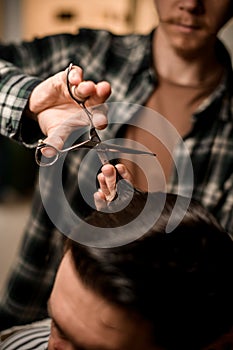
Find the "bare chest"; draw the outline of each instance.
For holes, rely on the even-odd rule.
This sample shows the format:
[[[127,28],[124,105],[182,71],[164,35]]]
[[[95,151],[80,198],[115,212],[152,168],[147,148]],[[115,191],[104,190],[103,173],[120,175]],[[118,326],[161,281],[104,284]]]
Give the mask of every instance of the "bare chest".
[[[192,127],[192,114],[209,94],[209,90],[179,87],[169,84],[164,83],[159,86],[149,98],[145,106],[145,110],[135,117],[134,123],[126,129],[125,138],[136,141],[139,146],[141,145],[156,154],[156,161],[154,165],[150,157],[145,157],[139,160],[139,156],[135,156],[123,161],[131,172],[135,181],[135,185],[143,190],[164,190],[171,174],[172,168],[174,164],[172,153],[175,146],[183,137],[189,133]]]

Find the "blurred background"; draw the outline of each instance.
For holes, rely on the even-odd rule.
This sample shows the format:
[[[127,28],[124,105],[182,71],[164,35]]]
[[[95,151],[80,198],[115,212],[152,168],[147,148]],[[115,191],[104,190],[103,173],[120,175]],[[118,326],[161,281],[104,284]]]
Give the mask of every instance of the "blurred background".
[[[0,40],[5,43],[16,42],[22,40],[31,40],[36,37],[62,32],[76,32],[79,27],[105,28],[119,34],[132,33],[132,32],[145,33],[149,32],[157,23],[157,16],[153,4],[154,0],[62,0],[0,0]],[[37,167],[34,160],[34,152],[5,138],[0,135],[0,294],[8,272],[16,254],[30,210],[33,190],[37,175]],[[233,25],[231,21],[220,34],[233,57]]]

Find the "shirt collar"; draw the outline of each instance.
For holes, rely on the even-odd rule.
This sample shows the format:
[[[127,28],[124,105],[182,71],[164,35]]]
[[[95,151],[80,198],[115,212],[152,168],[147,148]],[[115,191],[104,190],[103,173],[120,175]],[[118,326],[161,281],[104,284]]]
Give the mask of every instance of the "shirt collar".
[[[231,105],[232,94],[233,88],[233,73],[232,68],[231,57],[229,53],[223,43],[219,39],[216,44],[217,56],[219,60],[225,68],[223,76],[220,82],[216,88],[202,103],[194,114],[193,117],[194,121],[198,119],[205,113],[206,113],[207,109],[215,108],[217,102],[221,102],[221,106],[218,115],[219,120],[225,121],[232,120]]]

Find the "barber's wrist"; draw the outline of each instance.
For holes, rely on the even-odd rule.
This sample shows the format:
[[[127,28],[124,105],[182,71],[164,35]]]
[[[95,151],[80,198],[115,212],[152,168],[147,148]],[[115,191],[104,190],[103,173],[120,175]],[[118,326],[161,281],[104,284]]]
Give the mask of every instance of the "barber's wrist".
[[[27,118],[29,118],[33,120],[38,121],[37,116],[37,114],[36,114],[30,110],[29,105],[29,99],[28,101],[23,112],[23,116]]]

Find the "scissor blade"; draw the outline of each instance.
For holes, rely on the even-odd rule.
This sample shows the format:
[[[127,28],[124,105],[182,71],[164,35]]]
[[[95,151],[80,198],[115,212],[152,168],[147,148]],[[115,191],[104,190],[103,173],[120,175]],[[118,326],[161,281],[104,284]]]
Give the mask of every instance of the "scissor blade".
[[[105,144],[99,143],[96,147],[97,154],[102,164],[103,165],[109,163],[108,149],[109,148],[105,147]]]
[[[107,152],[113,152],[117,153],[117,152],[121,153],[136,154],[141,155],[145,155],[156,156],[156,154],[154,153],[142,150],[139,150],[131,148],[118,145],[107,143],[106,144],[105,142],[101,144],[104,145],[104,150]]]
[[[111,157],[109,153],[124,153],[131,154],[144,155],[157,156],[154,153],[141,150],[137,150],[135,149],[117,145],[107,143],[103,143],[101,142],[95,145],[95,147],[96,151],[101,162],[103,165],[109,163],[109,159],[111,159]]]
[[[90,140],[86,140],[88,141],[84,141],[80,143],[70,147],[69,150],[69,151],[73,150],[74,151],[80,149],[86,148],[88,149],[92,149],[96,147],[97,145],[98,147],[99,142],[94,141]]]

